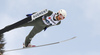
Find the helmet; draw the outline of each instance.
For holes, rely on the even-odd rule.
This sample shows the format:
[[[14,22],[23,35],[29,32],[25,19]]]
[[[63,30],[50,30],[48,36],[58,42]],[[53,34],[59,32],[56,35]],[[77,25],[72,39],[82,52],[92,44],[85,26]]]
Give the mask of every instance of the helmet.
[[[67,15],[66,11],[63,9],[59,10],[57,13],[62,15],[64,17],[68,16]]]

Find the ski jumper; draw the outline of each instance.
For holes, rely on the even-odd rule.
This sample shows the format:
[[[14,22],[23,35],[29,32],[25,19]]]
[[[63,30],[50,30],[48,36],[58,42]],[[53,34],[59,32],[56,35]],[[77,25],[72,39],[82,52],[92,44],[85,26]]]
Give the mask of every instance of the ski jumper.
[[[51,26],[53,26],[58,25],[62,22],[60,21],[55,20],[56,14],[57,13],[53,13],[53,12],[49,10],[48,13],[32,21],[26,23],[22,25],[21,25],[18,27],[17,28],[31,26],[33,26],[33,28],[29,34],[27,36],[25,40],[25,44],[26,48],[31,41],[34,36],[38,33],[42,31],[42,30],[47,28]],[[27,18],[31,18],[31,15],[27,15]],[[7,25],[5,28],[8,27]],[[34,13],[33,12],[33,14],[34,14]],[[10,25],[9,24],[9,26],[10,26]],[[16,28],[15,27],[15,29],[16,29]]]

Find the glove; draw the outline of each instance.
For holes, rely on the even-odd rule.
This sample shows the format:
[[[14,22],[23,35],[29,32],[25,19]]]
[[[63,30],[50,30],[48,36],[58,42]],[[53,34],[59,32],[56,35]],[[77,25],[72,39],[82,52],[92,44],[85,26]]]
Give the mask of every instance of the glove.
[[[28,14],[26,15],[27,17],[32,15],[33,14]]]
[[[46,28],[45,26],[44,31],[46,31],[47,27]]]

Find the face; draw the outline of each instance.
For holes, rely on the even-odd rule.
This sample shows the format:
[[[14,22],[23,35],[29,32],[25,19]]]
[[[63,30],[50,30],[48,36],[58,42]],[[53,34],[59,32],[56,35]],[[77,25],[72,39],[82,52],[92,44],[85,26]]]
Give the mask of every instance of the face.
[[[64,18],[61,14],[57,16],[56,19],[59,20],[63,20],[65,17]]]

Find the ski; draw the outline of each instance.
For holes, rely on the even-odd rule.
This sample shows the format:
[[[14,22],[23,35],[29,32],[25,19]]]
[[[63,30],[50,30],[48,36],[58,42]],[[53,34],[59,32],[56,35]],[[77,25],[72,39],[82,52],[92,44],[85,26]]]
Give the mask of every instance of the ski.
[[[72,38],[61,41],[56,42],[47,44],[40,45],[32,47],[21,48],[9,50],[5,50],[4,52],[16,51],[19,50],[31,48],[41,47],[46,46],[52,45],[64,42],[71,40],[76,38],[77,37],[72,37]]]

